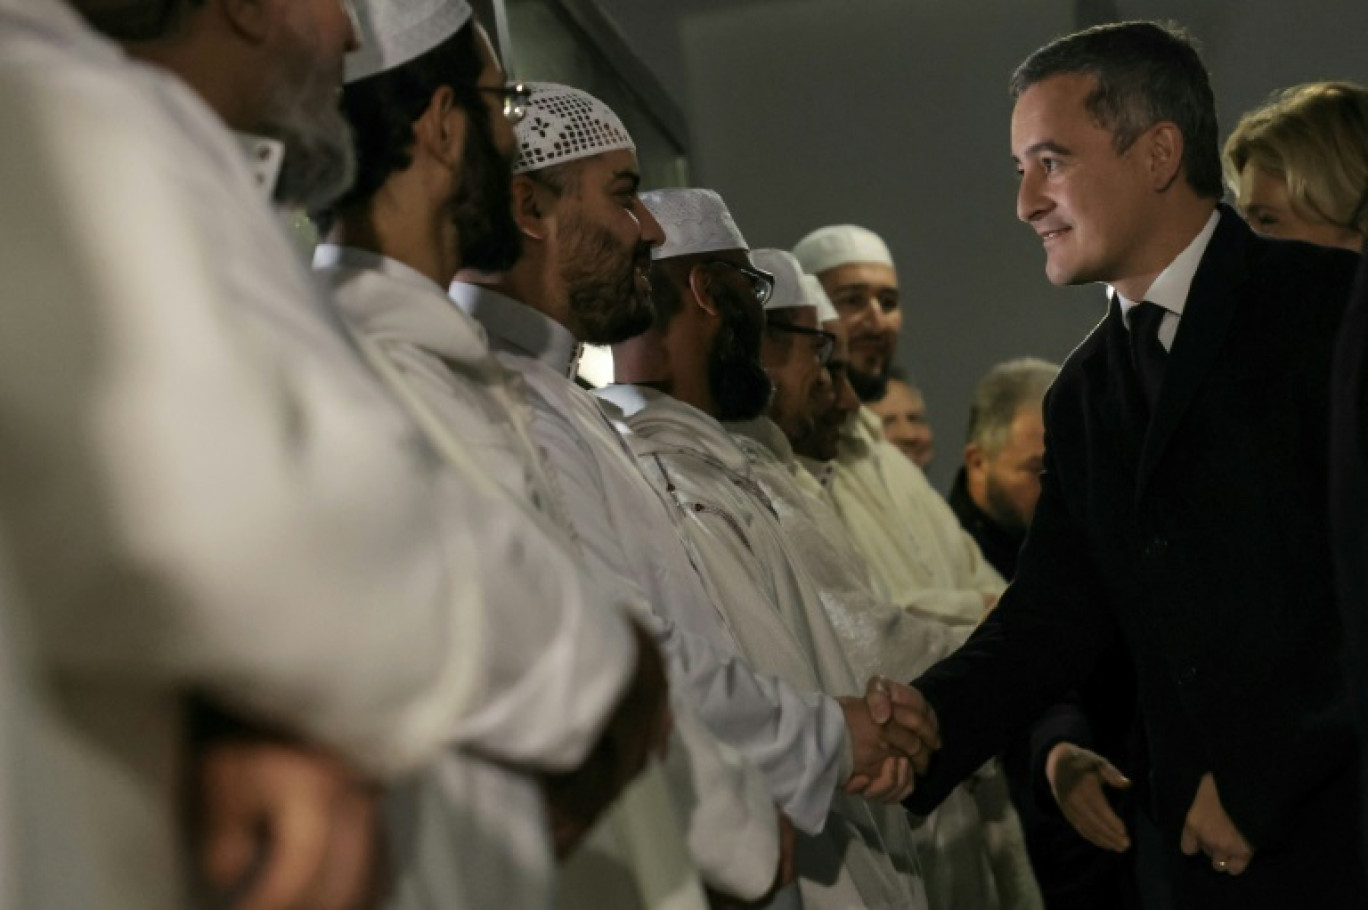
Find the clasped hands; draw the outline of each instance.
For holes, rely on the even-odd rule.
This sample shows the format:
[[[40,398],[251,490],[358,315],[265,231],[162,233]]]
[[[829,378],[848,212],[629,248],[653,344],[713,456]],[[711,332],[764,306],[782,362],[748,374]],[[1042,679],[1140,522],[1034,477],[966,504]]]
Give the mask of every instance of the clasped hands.
[[[837,699],[845,713],[854,759],[853,772],[843,788],[846,792],[879,802],[899,803],[914,791],[916,773],[925,773],[932,753],[940,747],[939,727],[934,710],[917,690],[880,676],[869,679],[864,697],[845,697]]]
[[[1081,836],[1102,849],[1123,852],[1131,846],[1125,825],[1112,808],[1105,794],[1104,785],[1120,789],[1130,788],[1131,782],[1101,755],[1068,743],[1059,743],[1050,751],[1046,764],[1046,774],[1053,794],[1065,817]],[[1243,874],[1252,858],[1254,849],[1224,810],[1213,774],[1207,773],[1201,777],[1193,802],[1187,813],[1180,841],[1181,851],[1190,857],[1202,853],[1210,858],[1214,870],[1232,875]]]

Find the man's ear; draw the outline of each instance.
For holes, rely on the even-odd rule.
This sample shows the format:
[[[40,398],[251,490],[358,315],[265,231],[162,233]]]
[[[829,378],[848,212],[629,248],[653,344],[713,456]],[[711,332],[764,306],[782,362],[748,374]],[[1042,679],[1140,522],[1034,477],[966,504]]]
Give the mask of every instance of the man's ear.
[[[527,174],[518,174],[513,177],[511,186],[513,217],[522,234],[531,239],[539,241],[546,241],[550,228],[549,222],[554,213],[558,199],[554,191]]]
[[[1145,137],[1147,145],[1145,151],[1148,157],[1147,163],[1150,170],[1151,184],[1156,191],[1161,192],[1167,191],[1181,175],[1185,145],[1183,134],[1177,125],[1170,121],[1161,121],[1150,128]]]
[[[218,0],[217,4],[227,25],[242,38],[253,44],[259,44],[267,41],[275,29],[279,28],[284,14],[283,7],[288,0]]]
[[[689,269],[688,282],[695,304],[711,316],[716,317],[720,315],[718,306],[712,294],[712,283],[715,279],[707,268],[694,266]]]
[[[986,470],[987,454],[981,445],[977,443],[971,442],[965,445],[964,454],[965,471],[970,474],[981,474]]]
[[[432,157],[450,169],[459,163],[463,155],[467,130],[470,122],[465,110],[456,103],[454,91],[448,86],[441,86],[434,93],[428,106],[414,123],[415,155],[422,153]]]

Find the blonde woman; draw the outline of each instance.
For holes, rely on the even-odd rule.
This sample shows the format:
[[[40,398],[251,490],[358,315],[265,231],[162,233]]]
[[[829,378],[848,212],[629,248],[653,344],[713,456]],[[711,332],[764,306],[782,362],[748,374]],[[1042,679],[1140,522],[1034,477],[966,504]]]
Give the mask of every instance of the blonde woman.
[[[1359,250],[1368,231],[1368,206],[1362,205],[1368,186],[1368,88],[1346,82],[1315,82],[1288,88],[1242,118],[1224,146],[1225,180],[1235,196],[1238,207],[1253,229],[1265,235]]]

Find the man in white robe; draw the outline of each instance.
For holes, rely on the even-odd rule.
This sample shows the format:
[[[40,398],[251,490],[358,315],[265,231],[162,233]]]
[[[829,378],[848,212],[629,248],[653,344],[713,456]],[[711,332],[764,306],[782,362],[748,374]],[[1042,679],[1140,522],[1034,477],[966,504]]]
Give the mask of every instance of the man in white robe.
[[[446,290],[461,265],[493,270],[509,266],[518,254],[519,237],[508,202],[514,136],[509,120],[523,118],[529,100],[517,86],[501,90],[504,75],[487,43],[458,33],[474,24],[451,21],[405,23],[405,30],[421,30],[424,42],[372,65],[352,59],[342,106],[360,140],[357,184],[336,206],[335,223],[314,262],[344,316],[395,369],[385,375],[432,434],[459,440],[498,487],[565,536],[566,546],[581,558],[584,547],[530,430],[531,417],[519,377],[495,361],[477,324],[446,297]],[[735,898],[753,901],[771,888],[781,851],[774,810],[758,774],[700,727],[687,700],[675,694],[676,733],[668,763],[693,855],[710,887]],[[672,907],[703,906],[703,896],[679,833],[646,790],[659,780],[639,783],[615,806],[594,839],[571,855],[560,879],[558,906]],[[424,828],[437,843],[414,843],[415,861],[406,862],[396,906],[487,906],[508,894],[509,879],[475,867],[454,875],[467,849],[449,820],[442,831]],[[631,609],[647,625],[659,623],[628,583],[595,566],[592,573],[604,587],[603,607]],[[416,805],[415,794],[403,794],[409,828],[422,813],[443,813],[447,807]],[[500,784],[514,800],[520,786],[537,793],[531,779],[511,777]],[[375,4],[361,4],[363,34]],[[455,815],[468,811],[468,799],[456,798]],[[384,43],[366,33],[367,47]],[[660,882],[662,869],[677,880]]]
[[[852,539],[888,588],[895,603],[924,614],[972,626],[995,601],[1006,585],[961,527],[945,500],[931,487],[924,474],[883,437],[881,419],[864,406],[846,421],[837,457],[829,465],[815,468]],[[821,227],[801,240],[792,251],[807,273],[817,275],[845,325],[851,347],[850,376],[862,400],[881,397],[901,325],[898,279],[891,254],[879,236],[854,224]]]
[[[61,5],[37,2],[0,7],[0,68],[53,131],[47,159],[65,180],[58,213],[77,216],[54,246],[69,251],[63,267],[8,293],[0,415],[6,436],[0,506],[13,528],[16,582],[34,615],[34,650],[84,737],[79,800],[91,813],[98,862],[115,876],[105,906],[182,907],[177,795],[183,699],[193,688],[244,715],[330,747],[371,777],[386,778],[420,767],[450,743],[470,743],[494,755],[571,768],[589,752],[632,672],[635,648],[626,627],[589,608],[568,564],[525,533],[525,523],[454,476],[437,473],[432,453],[363,367],[296,261],[214,103],[247,117],[265,65],[297,71],[301,61],[292,49],[265,41],[192,55],[196,67],[223,66],[211,100],[169,73],[133,63]],[[5,239],[6,260],[50,253],[51,236],[31,226]],[[435,501],[462,503],[485,524],[453,523]],[[339,64],[349,37],[327,48]],[[226,86],[242,89],[230,105],[219,93]]]
[[[773,280],[750,264],[745,243],[717,194],[701,190],[671,190],[645,194],[643,200],[665,228],[668,242],[653,253],[652,283],[656,314],[643,334],[614,346],[617,379],[638,384],[612,386],[599,394],[616,406],[619,421],[648,478],[676,504],[696,559],[720,590],[747,590],[747,600],[723,602],[741,653],[762,670],[774,672],[796,685],[815,687],[832,694],[849,693],[856,679],[816,587],[784,532],[745,455],[718,421],[752,419],[769,404],[770,383],[758,361],[763,323],[762,303]],[[905,815],[842,796],[836,801],[823,840],[800,841],[798,866],[805,899],[811,906],[923,906],[925,899]],[[824,875],[804,875],[809,872],[835,861]],[[819,853],[845,841],[841,849],[823,857]]]
[[[963,643],[971,629],[900,609],[869,581],[870,571],[815,481],[794,455],[795,446],[807,448],[835,392],[833,380],[847,381],[840,371],[846,356],[844,338],[826,330],[824,317],[836,315],[817,278],[803,274],[794,256],[783,250],[758,250],[751,253],[752,262],[775,277],[775,289],[766,305],[766,328],[760,356],[775,389],[766,416],[726,425],[748,458],[757,481],[774,506],[780,522],[820,592],[825,607],[858,675],[885,674],[897,679],[912,678]],[[1043,904],[1030,867],[1018,819],[1007,798],[1004,779],[992,766],[969,786],[959,788],[915,829],[931,907],[1038,908]],[[835,356],[836,371],[828,373],[827,366]]]

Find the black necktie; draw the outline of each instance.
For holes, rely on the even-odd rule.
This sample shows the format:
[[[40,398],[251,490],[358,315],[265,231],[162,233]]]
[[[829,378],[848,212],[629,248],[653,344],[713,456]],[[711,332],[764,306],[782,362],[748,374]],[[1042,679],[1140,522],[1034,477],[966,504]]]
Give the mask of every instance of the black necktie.
[[[1129,338],[1132,362],[1145,400],[1151,413],[1154,409],[1162,382],[1168,354],[1158,337],[1158,329],[1167,310],[1146,300],[1134,307],[1129,314]]]

